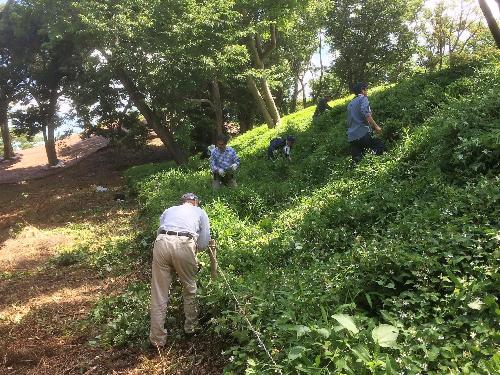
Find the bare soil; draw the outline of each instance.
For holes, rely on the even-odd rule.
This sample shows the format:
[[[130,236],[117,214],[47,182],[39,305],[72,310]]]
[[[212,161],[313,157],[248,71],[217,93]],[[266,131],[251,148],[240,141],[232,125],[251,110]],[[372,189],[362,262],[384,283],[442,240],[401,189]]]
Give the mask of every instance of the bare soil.
[[[24,150],[17,153],[15,158],[11,160],[1,160],[0,165],[0,183],[16,183],[25,180],[44,177],[57,173],[62,168],[68,167],[79,162],[87,156],[108,145],[109,141],[105,138],[100,136],[94,136],[83,139],[78,135],[73,135],[56,142],[56,152],[60,163],[54,167],[48,167],[45,149],[43,145]]]
[[[62,234],[51,234],[46,230],[64,227],[68,223],[92,222],[98,224],[121,212],[113,199],[114,193],[125,192],[122,171],[133,165],[153,161],[166,160],[167,156],[161,147],[150,146],[146,151],[138,152],[108,148],[96,148],[92,153],[77,151],[78,161],[67,163],[65,168],[50,171],[48,176],[40,177],[40,168],[31,168],[31,175],[25,173],[27,168],[15,178],[8,176],[16,183],[0,184],[0,275],[10,273],[14,277],[0,278],[0,374],[221,374],[224,364],[220,354],[221,346],[209,337],[196,337],[190,340],[172,342],[161,354],[138,348],[106,349],[89,346],[88,332],[79,328],[78,322],[86,316],[99,297],[122,290],[130,280],[126,276],[111,278],[97,275],[95,271],[82,266],[62,268],[44,267],[60,245],[71,243],[72,239]],[[137,214],[133,198],[127,197],[127,214]],[[38,154],[38,166],[47,163],[43,148]],[[98,185],[109,190],[102,193],[96,191]],[[0,178],[10,172],[5,169],[0,172]],[[66,151],[71,155],[71,145]]]

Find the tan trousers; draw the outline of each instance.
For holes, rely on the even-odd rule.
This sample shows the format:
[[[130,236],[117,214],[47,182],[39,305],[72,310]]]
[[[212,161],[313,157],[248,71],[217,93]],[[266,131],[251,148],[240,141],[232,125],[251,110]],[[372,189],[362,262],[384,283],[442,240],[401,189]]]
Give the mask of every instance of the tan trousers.
[[[198,268],[198,264],[196,254],[196,242],[188,237],[159,234],[156,239],[153,250],[151,293],[151,306],[150,313],[151,317],[150,340],[153,344],[160,346],[164,346],[167,338],[167,331],[164,327],[170,287],[174,272],[178,275],[183,288],[183,299],[185,319],[184,330],[188,333],[193,332],[197,321],[197,316],[196,295],[197,287],[195,278]]]

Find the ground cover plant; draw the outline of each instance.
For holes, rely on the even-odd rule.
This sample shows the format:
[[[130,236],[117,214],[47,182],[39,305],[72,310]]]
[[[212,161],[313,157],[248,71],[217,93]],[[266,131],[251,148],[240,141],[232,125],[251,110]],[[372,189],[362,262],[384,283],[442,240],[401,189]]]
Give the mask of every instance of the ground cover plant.
[[[368,155],[356,168],[351,165],[345,134],[345,107],[350,98],[335,100],[330,111],[311,123],[314,106],[286,117],[279,128],[258,127],[231,141],[242,160],[237,189],[212,192],[207,163],[194,157],[184,169],[166,165],[148,165],[129,169],[128,177],[137,193],[149,231],[143,235],[145,243],[152,241],[159,215],[168,206],[176,204],[181,193],[194,190],[201,198],[211,220],[213,236],[218,240],[219,265],[238,300],[237,304],[223,277],[210,283],[208,267],[202,267],[200,295],[203,328],[228,340],[226,374],[306,373],[313,374],[492,374],[500,371],[498,348],[498,287],[500,168],[500,64],[493,62],[474,62],[428,75],[418,75],[391,87],[380,87],[370,92],[371,103],[389,149],[381,158]],[[133,285],[124,295],[103,301],[96,308],[95,321],[102,324],[102,337],[119,336],[121,341],[113,344],[137,343],[147,337],[147,280]],[[293,151],[293,162],[265,160],[268,141],[277,135],[293,134],[299,139]],[[132,311],[129,320],[115,324],[116,311]],[[168,320],[169,330],[181,324]],[[256,330],[266,349],[258,342]]]

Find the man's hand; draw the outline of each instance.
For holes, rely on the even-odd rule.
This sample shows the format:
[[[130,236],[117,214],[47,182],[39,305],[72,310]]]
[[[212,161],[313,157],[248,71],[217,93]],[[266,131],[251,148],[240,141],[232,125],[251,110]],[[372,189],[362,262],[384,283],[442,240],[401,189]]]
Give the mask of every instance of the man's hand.
[[[236,170],[238,167],[239,166],[235,163],[231,165],[230,167],[233,171],[237,171]]]
[[[374,128],[374,132],[377,134],[381,134],[382,130],[379,125],[376,124]]]

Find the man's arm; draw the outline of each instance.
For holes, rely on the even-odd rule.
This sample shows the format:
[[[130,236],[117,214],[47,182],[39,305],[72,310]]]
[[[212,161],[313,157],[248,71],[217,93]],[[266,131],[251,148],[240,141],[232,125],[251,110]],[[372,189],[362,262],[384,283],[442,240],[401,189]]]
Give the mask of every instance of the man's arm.
[[[366,120],[369,125],[377,134],[381,132],[381,128],[380,127],[375,121],[372,116],[372,112],[369,103],[368,99],[366,96],[362,98],[362,101],[360,107],[361,112],[365,117]]]
[[[215,148],[211,153],[209,160],[210,166],[211,171],[215,172],[217,169],[216,163],[215,160],[215,156],[217,152],[217,151]]]
[[[204,210],[202,210],[202,214],[200,220],[200,231],[197,244],[199,249],[206,249],[210,259],[211,277],[214,281],[217,274],[216,247],[215,240],[211,239],[210,234],[210,226],[208,216]]]
[[[367,116],[366,119],[371,128],[375,131],[374,132],[378,134],[381,133],[382,129],[380,127],[375,121],[371,115],[371,114]]]
[[[232,164],[237,164],[238,168],[240,165],[240,160],[238,156],[237,155],[236,151],[232,150],[234,151],[234,163]]]
[[[197,246],[198,244],[198,249],[203,249],[207,247],[209,243],[210,239],[210,226],[208,217],[205,211],[201,209],[200,226],[200,232],[198,237]]]

